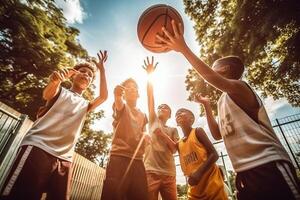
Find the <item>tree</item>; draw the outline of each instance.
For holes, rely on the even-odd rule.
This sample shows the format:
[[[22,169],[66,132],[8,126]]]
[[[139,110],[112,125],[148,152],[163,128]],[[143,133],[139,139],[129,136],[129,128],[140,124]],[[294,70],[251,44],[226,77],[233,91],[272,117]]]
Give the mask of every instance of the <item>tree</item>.
[[[75,28],[67,25],[61,9],[57,8],[54,0],[1,0],[0,5],[0,100],[22,113],[28,114],[31,119],[34,119],[38,108],[45,103],[42,99],[42,91],[48,81],[48,77],[54,70],[68,66],[73,66],[76,61],[89,58],[87,52],[79,43],[76,39],[80,31]],[[80,139],[76,147],[78,153],[95,162],[104,162],[108,151],[108,143],[111,137],[100,131],[95,131],[90,128],[93,123],[103,117],[103,110],[98,113],[89,113],[85,122]],[[92,85],[83,93],[86,99],[91,100],[94,96],[93,88],[96,86]],[[62,85],[67,88],[72,84],[65,81]]]
[[[187,197],[187,185],[186,184],[184,185],[178,185],[177,183],[177,196],[180,197]]]
[[[94,124],[96,120],[98,120],[103,117],[103,111],[101,111],[101,112],[88,114],[87,118],[81,133],[81,136],[78,141],[75,148],[75,151],[81,155],[97,164],[103,168],[107,160],[109,151],[109,145],[107,145],[111,143],[111,134],[106,134],[102,131],[97,131],[93,130],[90,128],[92,124]]]
[[[38,107],[44,103],[41,97],[42,90],[48,82],[47,78],[53,70],[68,66],[73,66],[76,60],[88,57],[86,50],[82,48],[76,38],[80,32],[76,28],[68,26],[61,10],[55,4],[54,0],[27,0],[22,1],[18,0],[4,0],[0,2],[0,96],[0,100],[22,113],[26,113],[32,119],[34,119]]]
[[[237,55],[244,61],[246,68],[245,78],[254,88],[261,91],[263,97],[271,96],[275,99],[286,98],[291,105],[296,106],[300,106],[300,86],[299,82],[300,74],[300,3],[296,0],[289,0],[285,1],[277,0],[272,1],[260,0],[255,1],[247,0],[243,1],[235,0],[214,0],[208,1],[184,0],[185,11],[195,23],[194,28],[197,36],[197,40],[201,46],[200,54],[204,61],[210,65],[218,58],[227,55]],[[200,92],[208,94],[213,100],[214,105],[220,94],[207,86],[196,72],[190,69],[186,79],[187,89],[190,93],[190,100],[194,93]]]

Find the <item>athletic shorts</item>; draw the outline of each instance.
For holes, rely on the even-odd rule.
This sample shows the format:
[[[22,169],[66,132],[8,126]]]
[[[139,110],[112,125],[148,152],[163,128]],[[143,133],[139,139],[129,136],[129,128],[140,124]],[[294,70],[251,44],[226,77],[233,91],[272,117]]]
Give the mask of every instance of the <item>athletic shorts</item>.
[[[158,196],[159,192],[163,200],[177,200],[177,196],[176,177],[174,176],[164,175],[153,172],[147,171],[148,190],[149,196],[149,200],[157,200],[158,198]]]
[[[252,169],[237,173],[236,182],[236,187],[238,191],[237,196],[239,200],[267,200],[271,199],[290,200],[300,199],[299,186],[299,181],[296,175],[295,169],[290,163],[283,161],[275,161],[277,162],[272,162],[256,167]]]
[[[43,193],[47,193],[47,199],[54,200],[62,200],[69,199],[69,183],[71,172],[71,162],[65,161],[55,157],[39,148],[32,146],[22,146],[19,151],[1,192],[1,199],[18,200],[30,199],[31,200],[40,200]]]
[[[147,200],[148,198],[147,186],[147,182],[144,164],[142,160],[136,160],[121,156],[111,155],[106,170],[106,177],[104,181],[103,189],[101,197],[102,200]]]

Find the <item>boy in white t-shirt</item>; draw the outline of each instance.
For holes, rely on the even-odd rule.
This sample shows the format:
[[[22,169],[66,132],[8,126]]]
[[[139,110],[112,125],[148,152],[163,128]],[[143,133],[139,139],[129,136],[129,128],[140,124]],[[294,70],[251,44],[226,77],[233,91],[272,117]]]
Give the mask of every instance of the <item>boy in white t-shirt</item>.
[[[107,58],[107,51],[97,53],[100,62],[93,61],[99,70],[100,76],[100,96],[89,102],[82,97],[83,92],[87,89],[94,79],[96,71],[95,67],[90,63],[82,63],[77,65],[72,69],[62,69],[51,74],[49,82],[43,92],[43,97],[47,102],[45,109],[42,109],[32,127],[23,139],[19,152],[11,170],[7,178],[1,195],[1,199],[25,199],[36,200],[40,199],[43,193],[47,193],[47,199],[53,199],[57,200],[64,199],[69,199],[68,191],[69,187],[70,168],[74,151],[75,145],[80,134],[87,113],[93,110],[104,102],[107,98],[107,89],[104,64]],[[69,90],[61,87],[61,83],[71,77],[72,85]]]
[[[174,36],[164,28],[162,28],[166,38],[157,35],[159,41],[163,43],[159,46],[179,52],[188,60],[193,67],[210,85],[223,92],[218,102],[218,113],[219,123],[214,119],[210,105],[209,99],[198,98],[205,107],[207,120],[209,127],[212,131],[212,135],[216,140],[223,139],[226,148],[234,169],[237,173],[236,180],[237,192],[237,199],[242,200],[289,199],[300,199],[300,191],[299,182],[296,173],[289,156],[280,142],[275,133],[261,100],[252,88],[245,82],[241,80],[244,70],[244,65],[241,59],[236,56],[229,56],[221,58],[215,61],[211,68],[194,54],[185,42],[183,35],[183,26],[172,21]]]

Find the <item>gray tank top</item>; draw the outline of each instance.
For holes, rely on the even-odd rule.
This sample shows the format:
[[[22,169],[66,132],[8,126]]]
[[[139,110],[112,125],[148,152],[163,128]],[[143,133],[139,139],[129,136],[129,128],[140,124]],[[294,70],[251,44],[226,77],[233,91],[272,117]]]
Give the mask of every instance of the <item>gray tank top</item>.
[[[287,153],[277,137],[273,129],[264,107],[261,101],[254,91],[253,91],[256,96],[260,106],[258,113],[258,122],[255,121],[233,101],[227,93],[223,93],[219,100],[218,105],[219,128],[225,144],[229,157],[236,172],[247,170],[272,161],[283,160],[291,162]]]
[[[66,89],[62,88],[61,89],[59,96],[51,108],[43,116],[39,118],[34,122],[33,126],[26,135],[22,141],[21,145],[30,145],[35,146],[47,152],[52,155],[61,159],[66,160],[71,162],[74,151],[74,148],[83,126],[89,103],[81,96]]]

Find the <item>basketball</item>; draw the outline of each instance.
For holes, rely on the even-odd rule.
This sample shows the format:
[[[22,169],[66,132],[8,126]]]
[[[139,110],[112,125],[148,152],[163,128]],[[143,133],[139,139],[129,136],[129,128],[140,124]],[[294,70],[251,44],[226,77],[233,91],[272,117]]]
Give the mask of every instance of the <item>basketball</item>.
[[[150,7],[143,12],[140,17],[138,22],[137,31],[138,36],[139,40],[143,46],[143,47],[152,52],[156,53],[160,53],[169,51],[169,49],[163,48],[158,46],[155,42],[159,42],[156,37],[156,33],[164,37],[162,30],[163,25],[167,30],[167,31],[174,35],[172,26],[171,21],[174,20],[177,25],[180,21],[183,27],[183,21],[180,15],[177,10],[170,6],[163,4],[158,4]]]

